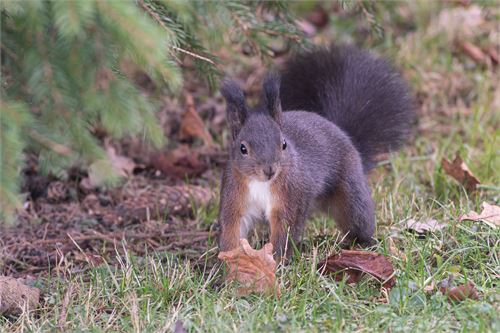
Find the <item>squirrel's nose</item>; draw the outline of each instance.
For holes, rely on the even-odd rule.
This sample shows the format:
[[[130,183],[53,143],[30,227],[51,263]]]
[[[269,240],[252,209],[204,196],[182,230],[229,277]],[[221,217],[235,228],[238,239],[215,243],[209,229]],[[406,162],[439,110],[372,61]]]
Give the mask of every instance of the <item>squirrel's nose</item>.
[[[269,180],[274,176],[276,171],[275,170],[271,165],[269,165],[265,167],[263,171],[265,175],[266,175]]]

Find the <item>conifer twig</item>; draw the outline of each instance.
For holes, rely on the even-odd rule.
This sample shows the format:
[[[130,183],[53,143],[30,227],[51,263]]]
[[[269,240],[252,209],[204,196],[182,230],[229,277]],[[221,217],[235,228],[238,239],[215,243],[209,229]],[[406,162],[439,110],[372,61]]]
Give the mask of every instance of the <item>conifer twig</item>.
[[[145,4],[143,0],[139,0],[139,2],[142,8],[158,23],[166,30],[168,30],[168,28],[163,22],[160,17]],[[173,45],[170,45],[171,48],[179,52],[181,52],[189,55],[193,57],[207,62],[215,66],[216,64],[210,59],[197,54],[192,52]]]

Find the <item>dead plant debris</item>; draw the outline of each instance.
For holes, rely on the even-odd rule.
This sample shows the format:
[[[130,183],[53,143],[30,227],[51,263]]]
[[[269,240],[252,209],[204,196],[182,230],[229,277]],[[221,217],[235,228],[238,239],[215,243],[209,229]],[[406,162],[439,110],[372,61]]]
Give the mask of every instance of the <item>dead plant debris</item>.
[[[471,211],[467,214],[461,216],[459,221],[469,220],[476,221],[480,221],[485,223],[494,229],[498,228],[500,225],[500,207],[495,205],[488,204],[487,202],[483,202],[482,205],[483,211],[479,214],[474,211]]]
[[[226,281],[235,281],[241,284],[238,290],[238,295],[245,295],[253,293],[279,293],[278,285],[276,283],[275,270],[276,272],[276,262],[273,257],[273,247],[271,243],[266,243],[261,250],[256,250],[251,247],[246,239],[241,239],[239,247],[233,250],[219,253],[218,258],[226,262],[228,269],[228,273],[226,277]]]
[[[451,162],[444,157],[441,164],[445,172],[456,180],[464,186],[467,191],[471,192],[475,191],[477,186],[480,182],[463,161],[461,157],[457,153],[455,159]]]
[[[164,153],[156,153],[151,155],[150,164],[156,169],[161,171],[166,175],[183,180],[185,179],[199,176],[208,170],[209,165],[202,160],[198,151],[190,148],[186,145],[181,145],[177,148]]]
[[[210,134],[206,129],[202,119],[201,119],[196,110],[193,96],[188,93],[185,96],[186,111],[183,116],[180,127],[180,139],[183,140],[195,137],[202,139],[207,146],[213,146],[213,142],[212,138]]]
[[[364,272],[371,275],[383,283],[383,288],[390,289],[395,285],[396,281],[394,275],[394,269],[390,261],[386,257],[381,254],[367,251],[349,250],[341,250],[340,253],[334,254],[318,264],[318,269],[323,274],[334,274],[336,281],[341,281],[346,275],[348,284],[360,282]]]
[[[469,283],[449,288],[444,287],[440,287],[440,291],[447,296],[450,301],[454,301],[459,302],[469,299],[478,300],[479,296],[478,292],[473,283],[469,282]]]
[[[423,221],[419,221],[412,219],[408,219],[404,224],[407,229],[412,230],[420,234],[423,234],[437,231],[441,230],[447,226],[446,224],[440,223],[436,220],[434,219],[430,219]]]
[[[26,285],[21,279],[17,279],[5,276],[0,276],[0,315],[20,315],[24,310],[31,311],[38,307],[40,295],[40,289]]]
[[[54,202],[43,197],[27,205],[27,209],[20,212],[19,217],[21,221],[15,226],[0,225],[0,252],[2,256],[0,263],[0,274],[18,276],[47,272],[51,266],[53,274],[64,268],[73,271],[79,271],[88,267],[94,267],[128,250],[140,255],[149,250],[163,251],[167,250],[186,251],[196,258],[205,251],[207,240],[214,235],[208,228],[202,229],[192,217],[194,206],[205,205],[213,198],[213,191],[199,186],[189,185],[171,186],[168,181],[148,179],[136,175],[122,187],[113,191],[103,192],[95,191],[86,195],[80,202]],[[41,222],[34,224],[35,219]]]

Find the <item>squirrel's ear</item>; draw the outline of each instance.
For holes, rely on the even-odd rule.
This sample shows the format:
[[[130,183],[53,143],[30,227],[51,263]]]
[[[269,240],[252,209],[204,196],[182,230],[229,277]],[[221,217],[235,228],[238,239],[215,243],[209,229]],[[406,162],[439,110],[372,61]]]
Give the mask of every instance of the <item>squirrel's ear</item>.
[[[280,78],[279,74],[271,72],[266,75],[263,85],[264,99],[265,106],[268,110],[272,118],[281,126],[282,120],[282,111],[280,99]]]
[[[233,80],[225,79],[221,85],[221,93],[226,101],[227,109],[227,118],[231,131],[233,140],[236,138],[247,117],[247,108],[243,91],[237,83]]]

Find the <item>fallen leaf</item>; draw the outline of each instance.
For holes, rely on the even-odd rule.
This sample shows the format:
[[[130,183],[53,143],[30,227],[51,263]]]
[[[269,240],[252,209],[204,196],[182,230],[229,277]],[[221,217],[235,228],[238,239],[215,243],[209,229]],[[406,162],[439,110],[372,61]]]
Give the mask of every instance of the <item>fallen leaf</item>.
[[[194,137],[197,137],[202,139],[206,145],[211,146],[213,145],[213,141],[211,135],[205,128],[204,124],[202,120],[196,111],[194,100],[191,94],[186,94],[185,100],[186,104],[186,111],[182,119],[180,127],[180,136],[181,140],[183,140]]]
[[[388,244],[389,248],[389,252],[394,256],[399,258],[406,262],[407,258],[404,252],[401,251],[397,248],[395,243],[393,239],[391,238],[387,238],[386,240]]]
[[[473,299],[475,300],[480,299],[478,293],[473,283],[469,282],[469,283],[450,288],[440,287],[440,291],[447,296],[449,300],[454,301],[459,301],[457,302],[463,301],[467,299]]]
[[[196,177],[200,175],[208,169],[208,167],[205,163],[201,161],[198,152],[190,149],[187,145],[182,145],[177,148],[166,153],[156,153],[151,156],[150,163],[153,167],[163,172],[164,174],[181,179],[188,177]]]
[[[427,285],[423,288],[424,292],[429,293],[433,291],[434,291],[435,287],[434,281],[433,283],[431,280],[430,284]]]
[[[135,163],[130,158],[122,156],[116,154],[116,149],[112,146],[106,143],[106,150],[107,158],[98,160],[91,164],[88,171],[88,181],[81,183],[91,188],[94,188],[102,185],[108,181],[113,182],[122,177],[127,177],[133,174],[133,171],[135,167]]]
[[[486,58],[487,60],[486,54],[477,46],[469,42],[465,41],[459,41],[458,44],[459,48],[470,58],[477,63],[483,64],[486,63]]]
[[[240,246],[236,249],[219,253],[218,258],[226,262],[228,270],[226,281],[238,281],[242,286],[238,288],[238,295],[246,295],[254,292],[259,293],[272,293],[276,292],[279,296],[279,291],[275,276],[276,266],[276,262],[273,257],[273,247],[271,243],[265,244],[261,250],[253,250],[246,239],[240,239]]]
[[[474,210],[460,217],[460,221],[468,220],[477,221],[481,221],[485,223],[491,227],[491,228],[495,229],[500,226],[500,207],[495,205],[491,205],[483,201],[482,205],[483,209],[481,214],[477,214]]]
[[[453,162],[448,161],[447,159],[443,158],[441,164],[444,170],[447,174],[451,176],[459,182],[464,186],[466,190],[471,192],[476,190],[476,186],[481,183],[473,174],[468,167],[463,161],[459,155],[457,154]]]
[[[11,278],[11,277],[0,276],[0,315],[20,315],[26,307],[30,311],[31,311],[38,307],[40,294],[40,290],[37,288],[25,285],[20,279]]]
[[[122,176],[126,177],[131,175],[136,165],[130,158],[123,156],[117,155],[114,147],[110,145],[106,145],[106,151],[107,155],[113,166],[118,172]]]
[[[318,268],[322,274],[327,273],[334,274],[337,281],[342,280],[344,275],[347,275],[347,283],[357,283],[361,278],[363,273],[367,273],[373,276],[383,283],[383,287],[390,289],[395,285],[394,270],[392,265],[388,259],[381,254],[366,251],[348,250],[341,250],[340,253],[331,256],[318,264]]]
[[[446,224],[442,224],[437,221],[438,220],[432,219],[421,222],[417,221],[413,219],[408,219],[404,224],[407,229],[413,230],[418,233],[422,234],[430,232],[438,231],[446,227]]]
[[[499,62],[499,55],[495,47],[493,46],[492,46],[487,49],[487,52],[490,57],[493,64],[498,64]]]
[[[449,41],[452,41],[457,39],[461,39],[465,37],[474,37],[480,33],[480,28],[485,22],[484,16],[481,7],[475,4],[465,8],[461,7],[441,10],[437,19],[431,21],[428,31],[429,35],[445,34]]]

